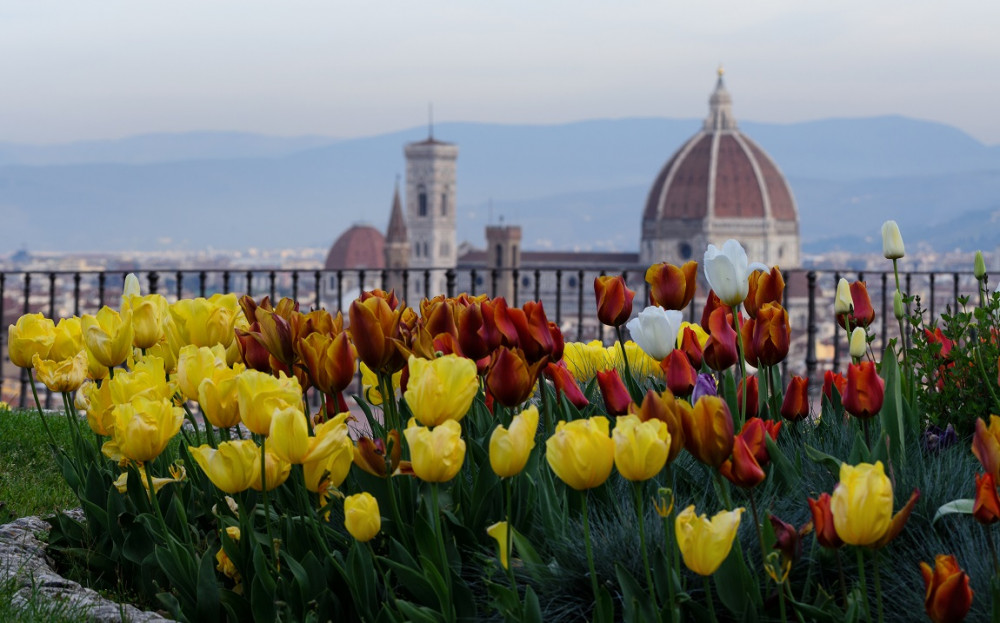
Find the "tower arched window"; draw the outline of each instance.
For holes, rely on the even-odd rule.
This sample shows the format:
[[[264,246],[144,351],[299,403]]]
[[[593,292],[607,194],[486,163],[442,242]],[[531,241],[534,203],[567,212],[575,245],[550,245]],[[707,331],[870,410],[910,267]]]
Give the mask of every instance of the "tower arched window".
[[[428,198],[425,185],[418,185],[418,216],[427,216],[428,212]]]

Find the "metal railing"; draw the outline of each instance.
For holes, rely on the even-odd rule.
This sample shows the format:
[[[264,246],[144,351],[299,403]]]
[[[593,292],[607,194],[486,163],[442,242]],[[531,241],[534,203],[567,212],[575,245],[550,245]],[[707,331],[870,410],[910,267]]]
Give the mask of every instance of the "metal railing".
[[[549,318],[559,325],[568,340],[608,340],[614,335],[597,321],[593,282],[598,275],[621,274],[637,293],[633,313],[637,314],[649,301],[649,285],[644,282],[645,267],[623,265],[581,270],[577,265],[511,268],[314,270],[310,269],[200,269],[111,271],[0,271],[0,321],[9,326],[22,314],[41,312],[52,318],[95,313],[103,304],[118,308],[125,272],[137,273],[144,293],[161,293],[170,301],[230,292],[277,299],[287,296],[298,300],[303,310],[322,307],[343,313],[361,289],[392,288],[413,306],[428,293],[506,295],[514,306],[529,300],[542,301]],[[792,348],[783,368],[784,374],[804,374],[814,379],[821,367],[839,368],[847,358],[847,339],[834,321],[833,304],[838,279],[865,280],[877,316],[870,330],[878,337],[875,343],[880,350],[901,333],[891,310],[895,285],[892,271],[796,270],[783,271],[786,285],[784,304],[789,314],[793,335]],[[944,311],[957,309],[963,296],[977,297],[977,283],[971,272],[912,271],[899,273],[903,292],[915,295],[930,320]],[[24,407],[27,403],[27,375],[10,364],[7,351],[7,330],[0,332],[0,395]],[[705,290],[699,283],[699,292],[684,314],[689,322],[700,322]],[[442,292],[434,292],[435,284],[443,284]],[[45,405],[51,405],[51,395],[46,395]]]

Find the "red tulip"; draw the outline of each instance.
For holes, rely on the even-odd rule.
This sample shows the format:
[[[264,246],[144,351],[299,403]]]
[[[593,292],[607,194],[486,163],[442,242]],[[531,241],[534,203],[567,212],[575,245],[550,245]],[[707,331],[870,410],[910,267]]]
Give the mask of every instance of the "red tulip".
[[[702,327],[707,333],[711,333],[710,322],[709,322],[712,314],[718,307],[726,307],[727,311],[729,306],[726,306],[716,294],[714,290],[710,290],[707,296],[700,323]]]
[[[673,394],[685,396],[691,394],[697,379],[697,371],[684,352],[674,349],[660,363],[661,368],[663,369],[667,386]]]
[[[767,476],[742,437],[738,434],[734,439],[733,452],[732,457],[726,460],[718,469],[721,474],[736,485],[745,488],[752,488],[764,481]]]
[[[867,289],[866,283],[862,281],[858,281],[850,284],[850,290],[852,299],[853,309],[851,314],[843,313],[837,315],[837,322],[842,328],[846,328],[846,319],[849,318],[851,329],[858,326],[867,327],[875,320],[875,311],[872,305]]]
[[[632,401],[628,391],[620,377],[617,370],[613,368],[606,371],[598,371],[596,375],[608,414],[616,416],[626,414]]]
[[[748,315],[755,318],[760,308],[767,303],[781,303],[785,285],[783,277],[779,268],[775,266],[768,272],[758,270],[751,273],[748,279],[749,289],[748,294],[744,301],[744,307]]]
[[[973,513],[974,518],[981,523],[986,524],[991,524],[1000,520],[1000,497],[998,497],[996,485],[994,480],[991,474],[987,474],[976,475],[976,492]]]
[[[736,364],[739,360],[736,339],[736,332],[731,325],[727,314],[728,308],[724,306],[714,309],[709,320],[710,334],[705,346],[703,355],[704,361],[711,369],[719,371],[724,370]]]
[[[703,349],[700,341],[695,331],[689,326],[685,326],[681,333],[681,344],[679,348],[687,357],[691,365],[696,371],[701,368],[703,361]]]
[[[847,380],[842,374],[827,370],[824,374],[824,383],[822,389],[823,395],[832,402],[833,396],[832,392],[834,387],[837,389],[838,395],[842,397],[846,386]]]
[[[759,412],[759,388],[757,376],[750,376],[745,379],[740,380],[737,390],[737,405],[744,405],[744,385],[749,389],[746,391],[745,406],[745,416],[748,418],[756,418]]]
[[[935,559],[935,565],[933,569],[925,562],[920,562],[920,569],[926,587],[925,598],[925,610],[930,619],[935,623],[957,623],[963,620],[971,607],[973,592],[969,584],[969,576],[959,566],[953,555],[938,555]]]
[[[844,544],[836,532],[830,505],[831,498],[830,494],[823,492],[817,500],[807,499],[811,511],[817,542],[822,546],[828,548],[835,549],[840,547]]]
[[[564,394],[569,401],[580,410],[589,404],[589,401],[583,393],[579,386],[578,382],[566,366],[564,362],[554,363],[550,363],[546,366],[545,371],[546,375],[553,381],[557,395]]]
[[[980,462],[987,474],[991,475],[996,483],[1000,478],[1000,417],[991,414],[989,426],[981,418],[976,421],[972,445],[972,452]]]
[[[518,349],[512,349],[501,347],[494,352],[489,369],[486,376],[486,385],[497,402],[508,407],[512,407],[520,405],[530,397],[545,359],[530,365],[525,358],[523,352]]]
[[[758,312],[752,340],[753,350],[760,365],[773,366],[783,361],[788,354],[791,330],[787,311],[777,303],[765,303]]]
[[[780,412],[783,418],[795,422],[800,421],[808,416],[810,411],[808,392],[808,378],[793,376],[790,381],[785,393]]]
[[[846,411],[857,418],[866,419],[874,416],[880,411],[884,398],[884,382],[878,375],[873,362],[865,361],[857,364],[849,364],[847,381],[843,396],[843,405]]]

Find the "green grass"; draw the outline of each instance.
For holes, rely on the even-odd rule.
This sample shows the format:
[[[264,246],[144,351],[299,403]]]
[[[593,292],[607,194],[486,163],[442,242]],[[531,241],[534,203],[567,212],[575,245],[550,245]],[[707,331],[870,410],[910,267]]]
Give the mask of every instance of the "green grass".
[[[16,607],[11,603],[18,590],[18,583],[12,579],[0,583],[0,621],[17,621],[21,623],[84,623],[91,620],[87,612],[79,607],[65,602],[54,601],[41,598],[33,586],[31,595],[21,609]]]
[[[25,516],[50,514],[56,511],[79,506],[78,501],[66,483],[53,458],[51,446],[38,413],[33,411],[12,410],[0,413],[0,523],[6,523],[14,519]],[[62,414],[46,414],[45,420],[60,447],[67,448],[71,446],[68,423]]]

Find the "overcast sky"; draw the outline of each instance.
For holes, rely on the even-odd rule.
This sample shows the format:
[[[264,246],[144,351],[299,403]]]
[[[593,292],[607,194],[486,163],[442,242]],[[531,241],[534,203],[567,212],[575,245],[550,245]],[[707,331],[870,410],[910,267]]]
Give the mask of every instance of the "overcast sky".
[[[50,142],[191,130],[238,130],[282,135],[319,134],[342,137],[379,133],[425,123],[430,100],[438,120],[532,123],[643,116],[686,118],[705,116],[717,65],[723,63],[737,119],[782,123],[823,118],[899,114],[953,124],[987,144],[1000,144],[1000,3],[995,0],[839,0],[835,2],[792,0],[600,0],[369,0],[355,3],[295,0],[178,0],[152,2],[129,0],[0,0],[0,142]]]

